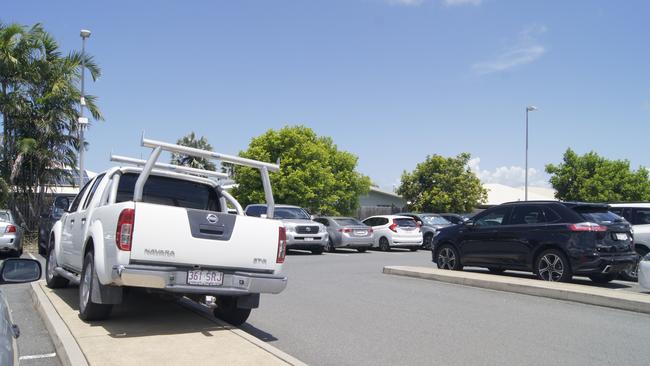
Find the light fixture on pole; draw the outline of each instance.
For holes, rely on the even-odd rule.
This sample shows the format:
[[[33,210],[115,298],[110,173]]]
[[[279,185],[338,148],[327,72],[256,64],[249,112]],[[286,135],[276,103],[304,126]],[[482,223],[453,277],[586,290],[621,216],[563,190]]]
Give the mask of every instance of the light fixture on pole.
[[[79,134],[79,188],[81,189],[84,184],[84,130],[88,124],[88,118],[84,117],[84,107],[86,106],[85,93],[85,49],[86,39],[90,37],[91,31],[83,29],[79,32],[82,39],[81,66],[81,86],[80,107],[80,111],[78,120]]]
[[[538,108],[534,106],[531,105],[526,107],[525,120],[526,120],[525,133],[525,201],[529,200],[528,199],[528,114],[529,112],[538,110]]]

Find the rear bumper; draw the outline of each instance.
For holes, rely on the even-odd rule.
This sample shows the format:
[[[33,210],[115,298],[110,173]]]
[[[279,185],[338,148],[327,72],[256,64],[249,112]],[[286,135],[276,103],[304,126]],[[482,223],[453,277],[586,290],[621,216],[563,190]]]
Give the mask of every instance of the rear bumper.
[[[367,248],[373,246],[373,236],[368,236],[366,237],[342,237],[338,243],[334,240],[334,246],[337,248]]]
[[[630,251],[630,254],[611,256],[583,256],[576,260],[572,263],[573,273],[576,274],[589,274],[602,273],[607,269],[607,273],[617,273],[621,272],[630,266],[635,264],[638,257],[636,253]]]
[[[417,236],[393,236],[390,241],[390,245],[393,246],[419,246],[423,244],[423,237],[424,236],[421,235]]]
[[[266,293],[278,294],[286,288],[287,282],[287,277],[267,274],[233,271],[223,271],[223,282],[221,286],[200,286],[187,284],[187,269],[172,267],[165,267],[142,265],[123,265],[113,267],[112,276],[114,281],[117,285],[156,289],[176,293],[186,294],[219,295],[239,296],[251,294]]]
[[[19,250],[21,246],[20,240],[14,235],[6,235],[6,234],[1,237],[0,238],[0,251],[12,251]]]

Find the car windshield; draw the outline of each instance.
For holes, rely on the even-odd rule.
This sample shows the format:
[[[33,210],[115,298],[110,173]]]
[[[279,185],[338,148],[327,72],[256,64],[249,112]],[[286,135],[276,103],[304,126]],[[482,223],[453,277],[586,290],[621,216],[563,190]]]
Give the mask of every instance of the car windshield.
[[[580,214],[584,219],[590,222],[601,223],[607,223],[620,222],[624,219],[610,211],[605,208],[593,207],[582,207],[578,206],[573,209]]]
[[[414,219],[408,218],[398,218],[393,220],[397,223],[397,225],[400,227],[416,227],[417,225]]]
[[[334,221],[341,226],[363,226],[366,225],[357,220],[353,218],[342,218],[340,219],[335,219]]]
[[[11,221],[11,218],[8,212],[0,212],[0,221],[4,221],[7,222]]]
[[[425,224],[432,225],[449,225],[452,223],[440,216],[430,215],[432,216],[423,216],[422,218]]]
[[[295,207],[276,207],[274,211],[274,218],[279,219],[301,219],[310,220],[310,216],[301,208]]]

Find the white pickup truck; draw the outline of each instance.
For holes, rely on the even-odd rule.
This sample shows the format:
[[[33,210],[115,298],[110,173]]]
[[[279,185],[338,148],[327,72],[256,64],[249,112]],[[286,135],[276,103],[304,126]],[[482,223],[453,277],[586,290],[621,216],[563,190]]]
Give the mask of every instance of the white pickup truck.
[[[137,167],[116,167],[100,174],[86,184],[51,231],[48,246],[46,281],[49,288],[60,288],[72,283],[79,283],[79,310],[81,318],[88,321],[104,319],[109,316],[113,305],[121,303],[124,287],[140,287],[197,299],[213,296],[217,299],[214,315],[236,326],[245,322],[253,308],[259,307],[260,293],[280,293],[286,287],[287,279],[282,273],[286,247],[286,232],[280,221],[245,216],[240,204],[213,179],[226,176],[220,173],[157,163],[162,150],[232,163],[259,169],[269,208],[269,218],[273,215],[273,199],[268,172],[280,170],[277,165],[142,138],[142,145],[154,149],[148,161],[116,156],[111,157],[113,161],[131,164]],[[228,204],[236,210],[237,214],[228,213]]]

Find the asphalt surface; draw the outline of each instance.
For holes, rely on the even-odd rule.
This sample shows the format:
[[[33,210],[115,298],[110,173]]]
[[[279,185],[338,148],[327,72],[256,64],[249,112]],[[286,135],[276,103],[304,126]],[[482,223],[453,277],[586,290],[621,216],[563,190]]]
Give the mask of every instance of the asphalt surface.
[[[1,289],[5,295],[8,303],[11,310],[14,323],[18,325],[21,333],[17,343],[19,348],[20,362],[21,366],[39,365],[48,366],[60,366],[61,364],[49,334],[43,322],[33,304],[29,284],[17,284],[15,285],[2,285]],[[45,260],[40,255],[35,255],[44,269]],[[26,258],[32,258],[26,253],[21,257]],[[0,257],[1,261],[5,257]]]
[[[336,254],[313,255],[305,254],[288,255],[285,267],[289,278],[288,288],[280,295],[263,295],[259,309],[254,310],[248,322],[241,328],[286,352],[312,365],[548,365],[648,365],[650,338],[650,319],[647,315],[570,302],[441,283],[433,281],[381,274],[384,265],[431,265],[429,252],[369,252],[364,254],[340,251]],[[608,285],[621,291],[638,290],[636,286],[624,281]],[[577,279],[577,283],[589,281]]]

